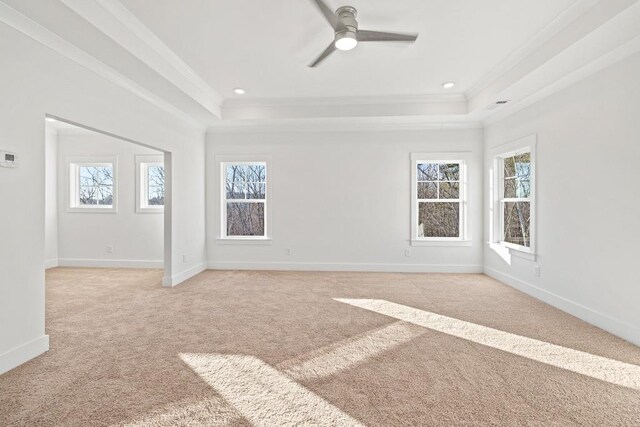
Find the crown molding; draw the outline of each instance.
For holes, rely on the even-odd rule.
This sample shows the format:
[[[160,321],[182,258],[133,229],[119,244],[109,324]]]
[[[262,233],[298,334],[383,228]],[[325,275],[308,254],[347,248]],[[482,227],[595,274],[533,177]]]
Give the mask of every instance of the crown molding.
[[[601,0],[578,0],[566,9],[559,15],[536,34],[527,42],[508,56],[485,75],[479,79],[476,83],[465,92],[467,99],[474,98],[491,85],[508,71],[523,61],[533,53],[555,37],[579,17],[597,4]]]
[[[74,136],[83,135],[81,136],[90,135],[95,135],[96,133],[88,129],[84,128],[77,128],[73,129],[69,128],[60,128],[55,130],[58,136]]]
[[[221,118],[221,106],[224,99],[189,66],[150,30],[131,12],[117,0],[60,0],[68,7],[133,55],[167,80],[203,107],[217,118]]]
[[[331,118],[382,117],[421,117],[466,115],[468,111],[466,96],[459,94],[448,94],[446,95],[420,95],[361,97],[278,99],[236,99],[225,102],[223,109],[223,120],[261,120]]]
[[[265,98],[243,99],[226,99],[223,104],[223,108],[286,107],[340,106],[384,105],[413,104],[448,103],[466,103],[468,98],[463,94],[426,94],[424,95],[401,95],[379,96],[343,97],[320,97],[298,98]]]
[[[638,4],[637,0],[600,0],[591,7],[587,7],[590,3],[580,3],[585,11],[579,15],[563,29],[508,69],[498,78],[481,91],[469,99],[469,108],[470,112],[481,111],[488,105],[500,99],[520,100],[543,88],[537,81],[536,87],[530,87],[525,92],[521,89],[527,85],[531,86],[528,82],[535,81],[538,77],[531,79],[535,75],[541,75],[540,70],[545,70],[557,80],[561,78],[584,65],[585,59],[594,58],[604,55],[595,44],[587,47],[585,51],[576,55],[576,46],[584,46],[583,41],[592,38],[592,34],[600,34],[602,45],[609,44],[609,49],[613,50],[623,43],[616,34],[616,29],[611,30],[610,23],[620,21],[620,17],[625,17],[633,14]],[[576,14],[566,14],[564,20]],[[607,32],[602,30],[608,28]]]
[[[482,122],[485,127],[505,119],[510,116],[555,94],[631,56],[640,52],[640,36],[637,37],[582,67],[566,75],[562,78],[525,98],[503,108],[497,111],[483,120]]]
[[[17,31],[63,56],[103,78],[145,100],[153,105],[193,126],[203,128],[202,124],[170,103],[121,74],[51,31],[4,3],[0,1],[0,20]]]
[[[344,132],[369,132],[402,131],[447,130],[483,129],[481,121],[448,121],[444,118],[430,119],[411,117],[377,117],[373,118],[316,119],[290,119],[268,120],[244,120],[222,121],[217,125],[207,128],[207,134],[250,133],[279,133],[292,132],[297,133],[316,132],[321,133]]]
[[[630,56],[640,52],[640,2],[634,1],[631,5],[608,20],[536,69],[527,75],[525,79],[508,89],[515,101],[496,111],[490,116],[484,118],[483,123],[489,125],[501,120],[560,91],[585,79],[592,75],[621,61]]]

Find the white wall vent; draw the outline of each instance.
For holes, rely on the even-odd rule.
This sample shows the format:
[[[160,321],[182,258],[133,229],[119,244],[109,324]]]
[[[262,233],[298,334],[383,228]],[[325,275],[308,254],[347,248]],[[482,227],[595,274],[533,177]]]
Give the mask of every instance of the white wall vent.
[[[487,108],[489,110],[493,110],[506,104],[512,101],[510,100],[500,100],[490,104]]]

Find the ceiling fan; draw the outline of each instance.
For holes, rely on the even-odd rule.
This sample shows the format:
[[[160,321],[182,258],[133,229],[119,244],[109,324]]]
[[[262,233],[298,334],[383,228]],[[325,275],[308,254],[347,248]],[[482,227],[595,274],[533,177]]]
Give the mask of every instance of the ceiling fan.
[[[317,59],[312,62],[308,67],[315,67],[333,52],[337,49],[342,50],[350,50],[356,47],[359,42],[415,42],[419,34],[409,34],[393,33],[363,30],[358,29],[357,15],[357,11],[354,7],[348,6],[344,6],[337,9],[335,13],[321,0],[314,0],[316,4],[335,32],[335,36],[334,40]]]

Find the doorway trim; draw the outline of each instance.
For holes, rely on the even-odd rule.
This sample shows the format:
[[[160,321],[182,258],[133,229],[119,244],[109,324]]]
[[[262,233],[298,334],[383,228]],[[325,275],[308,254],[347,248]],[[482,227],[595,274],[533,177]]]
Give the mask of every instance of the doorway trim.
[[[80,128],[124,141],[164,153],[165,183],[164,228],[163,245],[164,247],[163,272],[162,287],[173,287],[176,280],[172,274],[173,269],[172,260],[172,187],[173,180],[172,175],[172,153],[161,148],[110,132],[99,129],[89,126],[64,118],[47,113],[44,120],[48,118]]]

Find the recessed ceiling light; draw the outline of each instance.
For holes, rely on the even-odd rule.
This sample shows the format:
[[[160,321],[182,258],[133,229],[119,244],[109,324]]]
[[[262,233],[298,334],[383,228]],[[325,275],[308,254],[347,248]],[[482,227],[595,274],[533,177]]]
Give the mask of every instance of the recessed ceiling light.
[[[246,93],[244,89],[240,88],[236,88],[232,91],[235,91],[233,92],[239,95],[242,95]]]
[[[446,82],[442,84],[442,87],[445,89],[450,89],[456,86],[454,82]]]

